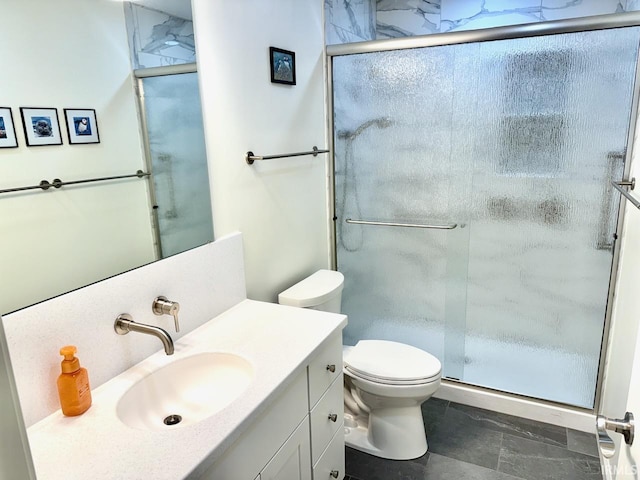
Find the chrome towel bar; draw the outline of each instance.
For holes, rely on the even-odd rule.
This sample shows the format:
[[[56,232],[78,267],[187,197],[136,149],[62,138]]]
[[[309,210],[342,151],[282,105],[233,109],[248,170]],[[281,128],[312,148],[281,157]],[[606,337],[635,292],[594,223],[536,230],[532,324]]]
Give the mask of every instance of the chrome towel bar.
[[[46,180],[43,180],[37,185],[4,189],[0,190],[0,194],[5,193],[10,193],[36,189],[47,190],[52,187],[58,189],[63,186],[70,185],[104,181],[129,178],[137,177],[140,178],[146,177],[152,174],[139,170],[134,174],[105,177],[78,180],[65,182],[57,178],[50,183]]]
[[[628,200],[632,203],[635,207],[640,209],[640,201],[632,196],[627,190],[623,189],[623,187],[629,187],[632,191],[635,187],[635,178],[631,178],[631,180],[629,181],[612,182],[612,185]]]
[[[248,151],[245,155],[245,160],[247,164],[252,165],[255,160],[268,160],[273,159],[290,157],[311,155],[316,156],[320,153],[327,153],[330,151],[327,149],[320,149],[319,150],[317,146],[313,146],[313,149],[310,151],[291,153],[272,155],[267,155],[261,156],[255,155],[252,151]]]
[[[369,225],[380,226],[403,227],[415,228],[436,229],[443,229],[447,230],[454,229],[459,225],[457,224],[446,224],[442,225],[434,224],[420,224],[402,223],[384,222],[370,221],[360,220],[346,219],[345,222],[351,224]]]

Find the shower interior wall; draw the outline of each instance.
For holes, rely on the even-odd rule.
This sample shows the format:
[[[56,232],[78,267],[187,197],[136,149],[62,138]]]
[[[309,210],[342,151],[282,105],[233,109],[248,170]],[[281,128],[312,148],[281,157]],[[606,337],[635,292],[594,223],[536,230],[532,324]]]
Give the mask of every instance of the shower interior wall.
[[[499,0],[353,0],[346,2],[340,0],[324,0],[326,40],[328,45],[441,33],[453,31],[469,30],[609,14],[640,11],[640,0],[595,0],[573,1],[543,0],[526,0],[518,2]]]

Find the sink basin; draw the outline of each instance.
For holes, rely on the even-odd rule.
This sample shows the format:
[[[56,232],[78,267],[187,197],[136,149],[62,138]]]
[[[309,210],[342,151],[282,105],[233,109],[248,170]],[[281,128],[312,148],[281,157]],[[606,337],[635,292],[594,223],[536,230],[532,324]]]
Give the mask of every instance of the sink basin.
[[[162,430],[194,424],[220,411],[234,401],[251,383],[253,376],[253,366],[241,356],[226,353],[212,352],[193,355],[177,360],[153,372],[141,379],[128,389],[120,399],[116,408],[119,419],[130,427],[144,429]]]

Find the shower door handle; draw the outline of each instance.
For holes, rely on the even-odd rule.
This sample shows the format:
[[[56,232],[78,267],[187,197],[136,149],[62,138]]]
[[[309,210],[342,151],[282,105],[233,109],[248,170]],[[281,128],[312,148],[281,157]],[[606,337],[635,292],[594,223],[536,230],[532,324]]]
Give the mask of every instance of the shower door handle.
[[[634,434],[635,426],[634,417],[632,413],[626,411],[624,419],[611,419],[602,415],[598,415],[596,419],[596,423],[599,447],[604,457],[611,458],[615,453],[615,444],[607,432],[607,430],[622,434],[627,445],[632,446],[634,439]]]

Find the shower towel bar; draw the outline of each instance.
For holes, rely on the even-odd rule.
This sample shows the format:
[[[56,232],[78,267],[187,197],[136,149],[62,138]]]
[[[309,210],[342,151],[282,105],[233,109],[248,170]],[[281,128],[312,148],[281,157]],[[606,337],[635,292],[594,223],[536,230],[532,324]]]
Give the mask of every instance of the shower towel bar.
[[[252,151],[248,151],[245,155],[245,160],[247,164],[252,165],[255,160],[268,160],[273,159],[290,157],[311,155],[316,156],[320,153],[327,153],[330,151],[328,149],[324,149],[320,150],[317,146],[313,146],[313,148],[311,151],[291,153],[274,155],[269,155],[261,156],[255,155]]]
[[[632,196],[628,191],[623,189],[623,187],[629,187],[632,191],[635,187],[635,178],[631,178],[631,181],[612,182],[612,185],[628,200],[636,207],[640,210],[640,201]]]
[[[0,190],[0,194],[5,193],[10,193],[36,189],[47,190],[52,187],[57,189],[63,186],[70,185],[87,183],[120,179],[136,177],[141,178],[152,175],[143,171],[139,170],[134,174],[105,177],[78,180],[65,182],[57,178],[50,184],[47,180],[43,180],[37,185],[4,189]]]
[[[351,224],[371,225],[378,226],[406,227],[414,228],[437,229],[443,229],[447,230],[454,229],[459,225],[457,224],[432,225],[422,224],[398,223],[384,222],[370,221],[358,220],[346,219],[345,222]]]

